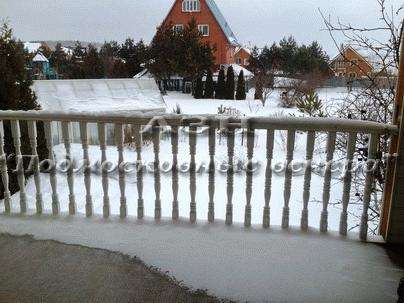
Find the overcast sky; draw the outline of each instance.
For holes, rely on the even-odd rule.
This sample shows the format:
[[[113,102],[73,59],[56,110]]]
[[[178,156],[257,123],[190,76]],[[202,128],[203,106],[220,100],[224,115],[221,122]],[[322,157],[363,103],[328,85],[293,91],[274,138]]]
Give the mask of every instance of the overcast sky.
[[[0,19],[8,19],[15,31],[15,35],[19,38],[26,41],[39,40],[81,40],[99,42],[110,40],[122,41],[129,36],[137,40],[141,38],[149,42],[152,37],[156,28],[162,21],[169,10],[174,0],[0,0]],[[323,25],[318,9],[327,14],[361,25],[374,25],[378,23],[378,8],[375,0],[227,0],[215,0],[241,43],[261,46],[280,40],[283,36],[292,35],[300,42],[307,43],[313,40],[318,40],[331,55],[335,53],[335,48],[327,33],[323,30]],[[389,4],[397,7],[402,5],[403,0],[388,0]]]

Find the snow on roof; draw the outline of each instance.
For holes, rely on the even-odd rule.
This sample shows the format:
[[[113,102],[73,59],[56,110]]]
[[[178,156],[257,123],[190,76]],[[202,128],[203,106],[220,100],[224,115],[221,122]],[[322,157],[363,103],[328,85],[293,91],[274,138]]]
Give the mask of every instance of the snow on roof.
[[[223,64],[221,65],[224,69],[226,74],[227,72],[228,67],[232,66],[234,71],[235,76],[238,76],[243,69],[244,77],[246,78],[250,78],[254,77],[254,74],[245,68],[237,64]],[[217,76],[219,72],[218,70],[214,75]]]
[[[103,113],[115,113],[119,112],[130,113],[130,112],[137,113],[141,112],[164,113],[166,109],[162,96],[154,80],[150,79],[91,79],[87,80],[42,80],[34,81],[33,88],[38,98],[38,102],[43,110],[52,111]]]
[[[38,52],[32,60],[34,62],[49,62],[47,58],[40,52]]]
[[[69,55],[73,55],[73,49],[68,47],[62,47],[62,50],[65,54],[71,56]]]
[[[220,26],[225,34],[228,40],[231,44],[239,45],[239,44],[235,35],[231,29],[225,18],[218,7],[214,0],[206,0],[206,2],[208,6],[212,12],[215,18],[218,22]]]
[[[243,50],[249,54],[250,56],[251,54],[251,50],[246,47],[238,47],[235,52],[236,55],[239,51]]]
[[[24,42],[24,49],[28,51],[30,53],[36,53],[42,45],[41,43],[31,42]]]
[[[148,69],[144,69],[133,77],[135,79],[140,79],[144,78],[149,79],[154,78],[152,74],[150,73]]]

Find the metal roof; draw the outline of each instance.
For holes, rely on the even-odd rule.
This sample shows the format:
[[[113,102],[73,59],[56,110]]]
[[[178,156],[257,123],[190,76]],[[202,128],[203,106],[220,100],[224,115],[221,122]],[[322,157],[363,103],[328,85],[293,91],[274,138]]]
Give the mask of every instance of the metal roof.
[[[239,45],[239,44],[235,35],[231,29],[225,18],[217,5],[214,0],[206,0],[206,2],[211,11],[225,34],[227,38],[230,43],[235,45]]]

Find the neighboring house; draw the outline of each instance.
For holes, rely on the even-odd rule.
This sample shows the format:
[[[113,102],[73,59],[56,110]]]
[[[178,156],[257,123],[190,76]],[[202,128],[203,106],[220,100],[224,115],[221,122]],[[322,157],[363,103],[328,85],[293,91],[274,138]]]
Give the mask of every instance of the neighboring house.
[[[343,49],[343,51],[332,60],[330,65],[333,72],[336,77],[341,77],[353,79],[360,79],[372,73],[374,69],[372,65],[367,58],[362,55],[356,50],[352,46],[348,46]]]
[[[251,56],[251,52],[248,48],[242,47],[240,47],[236,49],[235,56],[235,63],[245,68],[247,68],[249,64],[249,61]]]
[[[216,47],[215,58],[216,56],[216,65],[235,63],[235,54],[239,44],[234,34],[226,20],[220,11],[214,0],[175,0],[175,1],[167,16],[163,22],[164,26],[171,23],[176,30],[182,30],[194,17],[203,36],[203,40],[211,43],[211,45]]]
[[[56,74],[52,68],[50,66],[49,60],[39,51],[38,51],[31,61],[31,67],[33,78],[37,80],[55,79],[57,78]]]
[[[74,52],[73,48],[69,47],[62,47],[62,51],[66,54],[67,59],[69,59],[69,61],[72,57],[74,53]]]

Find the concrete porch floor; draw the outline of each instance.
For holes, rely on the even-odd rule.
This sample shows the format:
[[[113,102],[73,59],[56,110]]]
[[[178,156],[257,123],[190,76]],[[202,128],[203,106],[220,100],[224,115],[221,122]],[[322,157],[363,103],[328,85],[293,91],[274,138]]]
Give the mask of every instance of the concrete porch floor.
[[[100,218],[64,217],[56,219],[50,216],[14,217],[0,216],[0,232],[21,235],[29,234],[40,240],[52,240],[122,253],[131,257],[137,257],[147,265],[157,268],[194,289],[206,289],[211,296],[242,302],[365,302],[385,303],[397,301],[397,289],[400,278],[404,276],[404,265],[402,251],[397,248],[390,249],[381,244],[359,242],[355,240],[343,239],[332,234],[321,235],[314,231],[304,234],[296,230],[286,231],[275,230],[265,231],[258,228],[246,230],[239,226],[225,227],[222,221],[211,225],[203,223],[193,226],[187,223],[173,224],[167,221],[157,224],[147,220],[142,222],[131,219],[123,221],[116,218],[106,221]],[[125,297],[113,296],[114,287],[126,294],[134,294],[130,290],[132,285],[139,285],[144,288],[143,294],[152,299],[143,302],[160,302],[161,294],[169,301],[177,294],[179,302],[216,302],[214,298],[198,293],[201,297],[196,297],[155,271],[148,271],[146,266],[134,269],[130,259],[120,254],[112,257],[120,271],[108,269],[111,264],[99,267],[103,260],[100,255],[108,252],[90,249],[82,261],[71,246],[65,246],[59,251],[50,245],[45,253],[37,253],[35,261],[41,263],[41,258],[45,259],[39,273],[17,263],[2,268],[0,275],[0,301],[5,282],[22,280],[21,287],[27,288],[32,280],[41,287],[46,287],[47,280],[33,280],[50,270],[51,275],[57,273],[59,277],[82,277],[83,280],[73,279],[71,285],[55,278],[49,286],[55,296],[60,289],[61,296],[70,292],[83,296],[97,293],[96,288],[107,284],[109,278],[115,281],[112,288],[103,288],[101,299],[95,302],[128,302]],[[29,262],[31,248],[36,242],[29,238],[12,238],[12,245],[17,253],[10,252],[0,238],[0,265],[17,259]],[[92,289],[79,288],[86,282]],[[89,275],[77,275],[79,268]],[[76,261],[69,270],[68,264],[72,261]],[[58,258],[48,254],[56,251]],[[34,283],[30,294],[35,295]],[[129,275],[134,270],[138,275]]]
[[[35,240],[29,236],[13,236],[6,234],[0,234],[0,262],[1,266],[0,283],[0,301],[9,303],[16,302],[22,303],[27,302],[128,302],[207,302],[217,303],[221,301],[202,292],[192,292],[156,270],[148,267],[138,260],[119,253],[73,245],[68,245],[53,241],[43,241]]]

